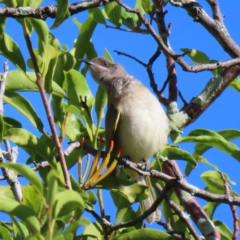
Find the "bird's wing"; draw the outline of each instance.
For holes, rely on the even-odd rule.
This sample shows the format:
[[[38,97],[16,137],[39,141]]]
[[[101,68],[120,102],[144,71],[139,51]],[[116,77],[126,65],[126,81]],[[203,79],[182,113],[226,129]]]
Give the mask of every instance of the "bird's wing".
[[[111,139],[112,140],[114,141],[114,148],[117,151],[120,146],[118,146],[117,137],[116,139],[116,134],[120,118],[120,112],[114,105],[110,104],[108,104],[108,107],[106,115],[105,125],[105,129],[106,133],[105,132],[106,138],[106,149],[108,152],[109,148]]]

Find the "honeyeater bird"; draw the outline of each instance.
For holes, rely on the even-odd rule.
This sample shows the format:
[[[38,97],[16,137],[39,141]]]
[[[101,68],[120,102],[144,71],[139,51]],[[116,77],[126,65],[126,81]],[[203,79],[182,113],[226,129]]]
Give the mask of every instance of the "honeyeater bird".
[[[169,130],[169,121],[158,100],[143,84],[132,76],[128,74],[120,64],[115,64],[108,60],[102,57],[98,57],[91,60],[82,59],[80,60],[88,64],[93,78],[98,83],[106,90],[108,98],[108,106],[105,121],[106,137],[106,149],[108,149],[112,139],[114,142],[114,148],[113,152],[118,150],[121,145],[122,148],[121,157],[126,157],[131,161],[139,163],[148,161],[153,156],[162,150],[167,141]],[[125,171],[130,178],[138,183],[148,185],[150,188],[150,192],[149,197],[141,202],[141,207],[142,211],[147,210],[152,204],[155,199],[154,193],[150,183],[150,180],[134,171],[126,168]],[[151,215],[147,217],[146,222],[151,223],[160,219],[160,211],[158,207]]]

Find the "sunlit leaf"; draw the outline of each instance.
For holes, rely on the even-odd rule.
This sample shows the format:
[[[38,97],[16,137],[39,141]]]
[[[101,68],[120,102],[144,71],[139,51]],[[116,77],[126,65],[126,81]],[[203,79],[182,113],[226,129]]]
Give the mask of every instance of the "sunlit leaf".
[[[106,22],[104,17],[102,13],[99,8],[90,8],[89,7],[88,12],[91,18],[97,22],[101,23],[102,24],[106,25]]]
[[[4,96],[4,101],[9,104],[11,105],[25,116],[33,125],[35,127],[41,132],[43,133],[44,131],[44,127],[42,122],[38,115],[29,101],[21,95],[17,93],[8,91]]]
[[[2,226],[0,226],[0,238],[6,240],[12,240],[11,234],[9,230]]]
[[[208,56],[204,53],[195,49],[183,48],[180,49],[180,50],[185,53],[187,52],[187,54],[191,59],[193,62],[200,63],[208,63],[209,61],[209,60]]]
[[[58,27],[64,20],[70,16],[70,13],[68,9],[68,0],[57,0],[57,11],[55,20],[51,28],[53,29],[54,28]]]
[[[5,199],[1,199],[0,197],[0,211],[3,212],[4,212],[17,217],[21,219],[24,223],[26,223],[29,229],[30,230],[34,232],[40,232],[40,225],[38,220],[35,214],[32,209],[24,205],[19,203],[20,202],[10,200],[6,201]]]
[[[103,15],[112,22],[115,26],[119,27],[120,25],[120,20],[119,22],[121,15],[121,9],[120,5],[115,2],[112,2],[104,6]]]
[[[152,240],[160,240],[158,239],[165,240],[163,239],[170,240],[175,240],[175,238],[165,232],[154,229],[144,228],[138,230],[132,231],[122,234],[118,237],[114,238],[114,240],[147,240],[145,239]]]
[[[35,91],[39,91],[39,90],[35,82],[36,82],[36,77],[35,73],[31,72],[27,72],[27,75],[18,70],[12,70],[14,71],[10,71],[7,77],[6,86],[6,91]],[[53,82],[53,94],[61,97],[65,97],[65,95],[63,89],[55,82]],[[17,78],[17,82],[16,80]]]
[[[174,146],[168,145],[169,146],[165,146],[161,154],[161,155],[169,157],[167,158],[170,159],[174,159],[183,160],[188,162],[195,166],[196,166],[196,161],[194,157],[188,152],[184,150]]]
[[[235,90],[239,92],[240,94],[240,78],[237,78],[233,80],[229,86],[230,87]]]
[[[8,59],[20,69],[25,72],[26,71],[26,67],[24,59],[20,50],[18,46],[14,40],[8,35],[5,32],[5,22],[6,18],[4,17],[0,17],[0,46],[1,46],[0,50],[0,54],[1,54]]]
[[[55,198],[56,200],[53,211],[53,216],[55,219],[58,215],[58,217],[63,216],[71,212],[76,209],[78,209],[83,210],[85,206],[84,202],[79,193],[76,192],[71,190],[66,190],[56,194]]]
[[[176,138],[175,143],[186,142],[191,142],[202,143],[209,146],[215,147],[219,149],[228,154],[239,161],[240,161],[240,151],[238,147],[234,144],[230,142],[229,142],[219,134],[215,132],[205,129],[196,129],[189,133],[187,136],[183,137],[180,136]]]
[[[28,149],[37,153],[45,160],[48,160],[51,164],[51,160],[52,162],[54,152],[50,144],[47,144],[43,142],[33,134],[24,129],[20,128],[11,128],[7,130],[4,136],[4,139],[13,141],[13,142],[22,147]]]
[[[221,234],[222,240],[227,240],[232,239],[233,235],[232,237],[232,233],[231,231],[228,227],[228,226],[221,222],[217,220],[213,220],[213,222],[218,232]]]
[[[86,19],[82,26],[76,42],[74,46],[75,50],[74,53],[74,57],[77,59],[82,59],[84,56],[88,47],[92,35],[95,28],[97,24],[96,20],[95,22],[90,16],[88,19]],[[76,62],[74,69],[75,68],[77,71],[79,68],[81,63],[80,61]]]
[[[0,164],[1,167],[5,167],[15,171],[21,175],[27,178],[36,189],[40,195],[41,196],[43,192],[43,185],[37,174],[29,167],[27,165],[14,163],[8,162],[3,162],[5,163],[0,163]]]

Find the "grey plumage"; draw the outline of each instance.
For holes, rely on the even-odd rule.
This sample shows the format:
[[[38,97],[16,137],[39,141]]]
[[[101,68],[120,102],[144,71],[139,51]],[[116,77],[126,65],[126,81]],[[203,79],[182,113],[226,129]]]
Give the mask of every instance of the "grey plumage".
[[[108,60],[102,57],[98,57],[90,61],[86,60],[83,61],[89,64],[91,73],[96,82],[102,85],[107,92],[108,96],[108,106],[105,123],[106,133],[106,147],[108,148],[111,140],[114,140],[114,151],[118,150],[119,146],[122,146],[122,156],[127,156],[132,162],[140,162],[149,160],[153,155],[162,150],[167,141],[169,126],[168,119],[156,97],[140,82],[132,77],[123,69],[121,65],[112,63]],[[140,182],[138,183],[149,185],[150,181],[146,181],[144,177],[138,175],[135,171],[126,168],[126,173],[134,180]],[[147,210],[152,204],[154,200],[154,195],[153,190],[150,185],[150,193],[149,198],[141,202],[141,207],[143,211]],[[160,212],[158,208],[156,211],[147,218],[147,222],[151,223],[155,220],[159,220],[160,216]]]

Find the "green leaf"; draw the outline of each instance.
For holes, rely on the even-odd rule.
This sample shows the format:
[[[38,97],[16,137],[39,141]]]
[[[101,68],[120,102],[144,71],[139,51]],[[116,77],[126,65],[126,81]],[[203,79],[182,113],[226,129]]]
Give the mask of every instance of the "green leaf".
[[[228,154],[239,161],[240,161],[240,151],[237,146],[230,142],[229,142],[219,134],[215,132],[205,129],[196,129],[189,133],[187,136],[183,137],[180,136],[176,138],[175,143],[186,142],[193,142],[202,143],[209,146],[215,147],[219,149]]]
[[[218,170],[218,167],[216,165],[212,164],[211,163],[206,160],[208,159],[206,159],[201,156],[196,155],[195,158],[198,163],[200,162],[205,164],[215,169],[216,170]],[[185,169],[185,175],[188,176],[195,167],[196,166],[194,166],[188,162]]]
[[[216,132],[220,135],[225,139],[228,141],[235,139],[240,138],[240,132],[239,130],[231,129],[226,129],[228,130],[223,130]],[[201,155],[211,148],[211,146],[200,143],[197,143],[195,147],[195,150],[194,155],[197,156],[197,155]]]
[[[63,216],[71,212],[76,209],[81,209],[79,210],[83,211],[85,204],[80,194],[72,190],[66,190],[56,194],[55,199],[56,199],[53,210],[53,216],[54,218]]]
[[[113,59],[109,52],[105,47],[104,50],[104,54],[105,58],[112,62],[113,63],[114,63]]]
[[[9,230],[2,226],[0,226],[0,238],[6,240],[12,240],[11,234]]]
[[[27,225],[29,229],[30,230],[34,232],[40,232],[40,226],[39,222],[32,209],[24,205],[19,203],[16,201],[8,200],[7,202],[5,199],[1,199],[0,197],[0,211],[3,212],[4,212],[17,217],[21,219]]]
[[[124,9],[122,7],[121,12],[121,23],[125,25],[127,27],[131,29],[135,27],[134,26],[138,25],[135,22],[135,14],[128,12]]]
[[[102,229],[102,225],[101,227],[100,223],[96,222],[92,222],[87,225],[86,226],[84,230],[82,235],[84,240],[84,236],[87,239],[94,240],[92,239],[96,240],[94,239],[100,239],[100,240],[104,239],[104,233]],[[88,236],[89,234],[89,238]]]
[[[152,14],[153,12],[153,7],[150,0],[141,0],[142,6],[145,12],[149,14]]]
[[[212,202],[208,202],[203,208],[203,209],[210,219],[212,219],[216,209],[220,204],[221,203]]]
[[[81,120],[74,115],[69,113],[71,115],[68,118],[66,127],[66,131],[65,133],[68,139],[72,141],[76,141],[79,140],[79,137],[84,136],[85,136],[86,132],[85,126],[82,124]],[[89,131],[91,131],[90,129]]]
[[[120,25],[121,9],[120,5],[115,2],[112,2],[104,6],[103,15],[112,22],[115,26],[119,27]]]
[[[29,207],[34,211],[37,216],[41,216],[41,211],[43,203],[42,202],[41,196],[38,192],[36,188],[31,185],[27,185],[29,186],[22,187],[23,193],[23,201],[24,205],[28,206]]]
[[[49,43],[49,31],[48,26],[46,22],[42,20],[33,18],[28,18],[27,20],[29,21],[35,30],[38,36],[38,47],[39,53],[42,59],[44,60],[45,57],[47,52],[47,47]],[[45,67],[47,67],[46,65]]]
[[[91,39],[91,37],[97,24],[90,16],[88,19],[87,18],[81,27],[80,35],[79,33],[76,43],[74,47],[75,49],[74,56],[76,59],[80,59],[84,57],[85,54]],[[79,69],[81,62],[79,61],[77,61],[74,68],[77,70]]]
[[[56,17],[54,23],[51,28],[53,29],[57,27],[66,19],[70,16],[70,13],[68,9],[68,0],[57,0],[57,10]]]
[[[47,176],[47,185],[48,189],[47,191],[46,202],[51,209],[54,203],[56,198],[54,197],[56,197],[58,184],[57,179],[57,173],[53,170],[51,170]]]
[[[37,174],[29,167],[23,164],[11,163],[10,161],[9,163],[5,162],[0,164],[1,167],[5,167],[15,171],[21,175],[27,178],[36,189],[40,195],[41,197],[43,193],[43,185]]]
[[[165,146],[161,155],[169,157],[167,158],[169,159],[173,159],[184,160],[190,163],[195,166],[196,166],[196,161],[194,157],[188,152],[184,150],[174,146],[170,145],[166,146]]]
[[[205,171],[201,176],[201,177],[206,184],[208,188],[208,191],[215,193],[223,194],[225,193],[224,182],[222,176],[219,172],[215,171]],[[231,182],[229,178],[225,173],[224,176],[227,182]]]
[[[4,199],[5,197],[6,201],[10,199],[11,200],[16,200],[11,189],[10,190],[10,186],[4,186],[0,185],[1,199]]]
[[[183,48],[180,49],[180,50],[185,53],[188,52],[187,54],[191,59],[193,62],[200,63],[209,63],[209,59],[207,55],[204,53],[195,49]]]
[[[6,131],[4,138],[6,140],[10,140],[22,147],[28,149],[37,153],[45,160],[47,160],[51,163],[53,160],[54,152],[51,145],[48,143],[43,142],[34,135],[26,130],[21,128],[11,128]]]
[[[227,240],[232,239],[232,233],[228,227],[229,226],[227,226],[223,223],[217,220],[213,220],[213,222],[215,226],[216,227],[218,232],[221,234],[222,240]]]
[[[10,71],[7,77],[6,86],[6,91],[35,91],[39,91],[39,90],[35,82],[36,82],[36,77],[35,73],[31,72],[27,72],[27,74],[25,74],[22,72],[18,70],[12,70],[14,71]],[[53,95],[55,95],[61,97],[65,97],[65,95],[63,89],[55,82],[53,82]],[[17,82],[16,80],[17,78]]]
[[[146,199],[149,194],[149,187],[146,185],[139,184],[131,181],[127,178],[126,173],[121,170],[119,174],[116,176],[110,175],[103,179],[97,186],[98,187],[111,190],[115,197],[115,204],[119,209],[121,206],[125,207],[124,205],[128,203],[132,204],[132,203]],[[125,203],[123,203],[124,200]]]
[[[18,68],[25,72],[26,71],[26,67],[24,59],[20,50],[17,44],[13,40],[10,36],[5,33],[5,22],[6,18],[4,17],[0,17],[0,46],[1,46],[0,50],[0,54],[1,54],[12,62]]]
[[[165,240],[174,240],[175,238],[168,234],[162,231],[160,231],[155,229],[143,228],[145,229],[141,229],[129,232],[122,234],[118,237],[114,238],[113,240],[150,240],[160,240],[158,239]]]
[[[239,92],[240,94],[240,78],[237,78],[233,80],[229,86],[230,87],[235,90]]]
[[[7,91],[4,97],[4,101],[7,103],[11,105],[24,115],[33,125],[35,127],[41,132],[44,133],[44,127],[42,122],[38,115],[35,111],[30,102],[21,95],[17,93]]]
[[[65,76],[65,80],[64,84],[65,90],[66,88],[67,95],[71,100],[75,106],[79,107],[80,105],[80,95],[84,100],[85,96],[87,99],[87,103],[86,103],[88,107],[92,106],[94,102],[94,98],[85,79],[82,74],[77,71],[73,69],[69,70],[71,71],[65,72],[64,71]]]
[[[5,117],[3,118],[4,122],[6,128],[7,125],[7,127],[11,127],[22,128],[22,124],[16,120],[12,118],[9,117]]]
[[[91,18],[97,22],[101,23],[102,24],[106,25],[106,22],[102,12],[101,12],[99,8],[92,8],[88,9],[88,12]]]
[[[89,223],[89,220],[87,219],[81,219],[76,221],[75,221],[70,224],[69,225],[63,235],[65,236],[70,233],[74,234],[75,236],[77,229],[78,231],[79,226],[86,225],[90,224]]]

